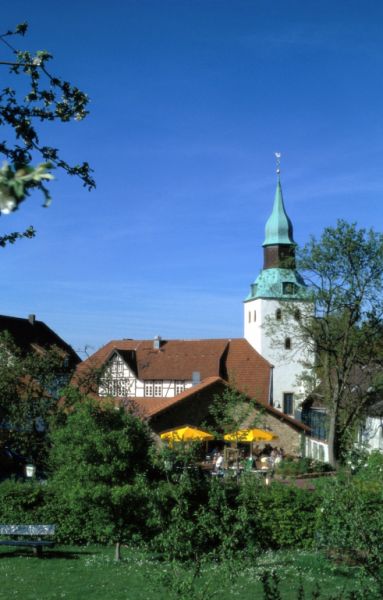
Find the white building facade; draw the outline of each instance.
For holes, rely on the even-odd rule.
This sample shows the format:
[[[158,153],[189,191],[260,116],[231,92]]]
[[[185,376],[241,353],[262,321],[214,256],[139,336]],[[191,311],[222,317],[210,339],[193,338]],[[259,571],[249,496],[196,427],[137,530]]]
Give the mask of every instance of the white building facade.
[[[169,380],[165,379],[141,380],[137,377],[133,370],[120,354],[118,351],[115,351],[106,364],[98,389],[98,395],[102,396],[126,398],[142,398],[146,397],[155,398],[170,398],[176,396],[194,385],[192,380]]]
[[[299,332],[299,321],[313,312],[307,287],[302,278],[295,268],[295,243],[293,237],[293,227],[284,207],[281,184],[278,177],[276,193],[272,212],[266,224],[266,236],[263,244],[264,252],[264,267],[251,287],[250,293],[244,302],[244,337],[257,351],[273,365],[272,403],[274,407],[290,415],[294,415],[296,409],[304,398],[304,388],[300,379],[304,371],[310,368],[312,357],[302,342]]]

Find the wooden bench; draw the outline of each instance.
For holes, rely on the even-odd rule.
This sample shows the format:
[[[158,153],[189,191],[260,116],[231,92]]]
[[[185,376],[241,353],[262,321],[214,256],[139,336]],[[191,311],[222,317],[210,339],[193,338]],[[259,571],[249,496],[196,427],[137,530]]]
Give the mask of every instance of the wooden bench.
[[[0,524],[0,536],[7,536],[11,539],[0,539],[0,545],[15,546],[23,546],[32,547],[34,555],[40,557],[42,556],[42,550],[44,546],[53,547],[55,543],[53,540],[41,539],[42,537],[53,536],[55,532],[55,525],[8,525]]]

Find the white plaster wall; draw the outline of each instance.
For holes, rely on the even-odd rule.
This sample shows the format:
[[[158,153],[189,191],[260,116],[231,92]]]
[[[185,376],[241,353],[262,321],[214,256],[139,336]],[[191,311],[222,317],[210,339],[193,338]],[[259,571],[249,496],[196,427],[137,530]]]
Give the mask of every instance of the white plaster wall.
[[[307,367],[302,364],[310,362],[310,357],[306,349],[299,343],[297,332],[297,324],[292,315],[288,315],[283,309],[283,301],[259,298],[244,303],[244,337],[256,350],[274,366],[273,375],[273,405],[277,408],[283,409],[283,393],[294,393],[294,411],[303,399],[304,389],[302,385],[298,383],[297,379]],[[301,313],[303,318],[311,308],[307,303],[297,301],[293,303]],[[284,343],[286,336],[291,338],[291,350],[285,349]],[[278,308],[282,310],[282,321],[276,320],[275,315]],[[257,315],[254,321],[254,313]]]
[[[100,384],[98,392],[100,396],[105,396],[110,395],[111,382],[123,381],[124,394],[112,393],[111,395],[125,397],[134,397],[138,398],[145,397],[145,382],[138,379],[129,367],[117,353],[111,359],[105,370],[105,383]],[[170,380],[154,380],[150,382],[153,388],[153,393],[150,397],[163,397],[170,398],[176,395],[177,384],[180,382],[184,385],[184,389],[192,388],[192,381]],[[161,384],[162,390],[161,396],[154,396],[154,384]],[[113,388],[114,392],[117,389]]]

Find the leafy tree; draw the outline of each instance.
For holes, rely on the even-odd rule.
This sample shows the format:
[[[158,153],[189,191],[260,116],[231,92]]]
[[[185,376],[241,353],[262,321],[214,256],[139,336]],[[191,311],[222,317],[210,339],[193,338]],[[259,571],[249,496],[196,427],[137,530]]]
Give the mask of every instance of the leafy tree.
[[[372,230],[358,229],[356,225],[339,220],[335,228],[327,227],[318,241],[314,236],[300,252],[298,267],[311,287],[314,315],[296,320],[296,331],[301,341],[315,356],[315,367],[311,374],[312,388],[319,382],[317,389],[327,407],[329,416],[328,442],[330,463],[336,466],[355,439],[355,431],[364,415],[366,408],[375,397],[377,381],[377,372],[383,361],[382,345],[383,287],[383,235]]]
[[[122,542],[130,540],[132,535],[140,534],[145,516],[143,511],[146,494],[145,474],[150,468],[150,452],[152,444],[151,434],[145,422],[123,408],[116,407],[106,401],[102,404],[90,398],[82,397],[78,402],[62,413],[61,420],[51,434],[52,448],[50,462],[52,474],[51,483],[56,495],[59,513],[65,506],[65,511],[70,513],[73,531],[68,533],[75,542],[95,538],[99,541],[114,541],[116,545],[116,559],[120,558],[120,546]]]
[[[209,408],[209,413],[206,426],[209,430],[214,430],[217,435],[232,433],[244,427],[255,427],[259,421],[260,409],[255,400],[250,398],[245,394],[237,390],[234,386],[225,386],[221,394],[215,394]]]
[[[8,214],[17,209],[35,188],[43,193],[45,206],[49,205],[51,198],[47,184],[53,178],[52,169],[57,168],[64,170],[67,174],[78,177],[89,190],[95,186],[89,165],[85,162],[79,165],[71,165],[60,156],[59,150],[55,147],[43,144],[40,140],[39,130],[41,123],[57,121],[63,123],[85,119],[87,112],[88,96],[75,86],[51,73],[47,67],[53,56],[45,50],[34,52],[16,49],[10,41],[14,36],[24,36],[28,27],[26,22],[17,26],[14,31],[8,31],[0,36],[0,41],[11,53],[12,60],[1,60],[0,65],[9,68],[9,78],[18,77],[16,85],[6,85],[0,92],[0,123],[5,139],[0,140],[0,152],[5,159],[0,170],[0,214]],[[14,242],[21,237],[33,237],[35,231],[31,227],[22,233],[16,232],[0,237],[0,246]],[[34,165],[33,163],[39,157],[44,161]]]
[[[38,467],[45,468],[48,451],[48,443],[46,434],[47,426],[57,407],[57,391],[64,383],[69,374],[66,364],[66,357],[60,349],[54,346],[49,349],[39,349],[25,354],[17,346],[10,335],[6,332],[0,334],[0,419],[8,431],[8,443],[15,450],[34,462]]]

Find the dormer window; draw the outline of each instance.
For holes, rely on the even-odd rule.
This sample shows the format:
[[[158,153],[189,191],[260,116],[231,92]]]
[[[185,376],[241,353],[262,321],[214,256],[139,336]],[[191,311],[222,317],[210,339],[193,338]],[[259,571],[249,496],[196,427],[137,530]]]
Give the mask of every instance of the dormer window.
[[[283,294],[286,295],[293,295],[297,293],[297,286],[295,283],[289,282],[283,282],[282,285]]]
[[[282,312],[280,308],[278,308],[275,313],[275,316],[276,320],[281,320],[282,316]]]

